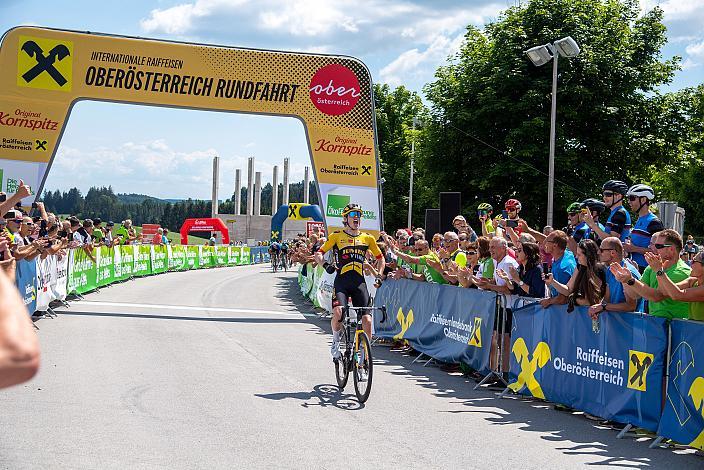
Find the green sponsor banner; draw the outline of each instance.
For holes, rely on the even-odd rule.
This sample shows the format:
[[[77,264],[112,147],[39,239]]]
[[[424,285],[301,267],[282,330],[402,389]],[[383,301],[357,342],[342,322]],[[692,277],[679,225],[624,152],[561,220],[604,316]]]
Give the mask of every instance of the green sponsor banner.
[[[72,249],[70,255],[68,269],[68,279],[67,292],[80,294],[91,291],[97,288],[97,282],[96,278],[97,270],[95,264],[83,249]]]
[[[186,246],[186,253],[187,269],[197,269],[200,267],[199,260],[200,256],[199,255],[200,249],[199,251],[199,246]]]
[[[225,266],[228,264],[228,246],[215,246],[215,262],[218,267]]]
[[[142,276],[150,275],[152,273],[151,268],[151,245],[134,245],[135,250],[134,253],[135,255],[133,269],[133,276],[137,277]]]
[[[151,245],[151,273],[154,274],[165,273],[168,269],[168,260],[167,247],[163,245]]]
[[[197,248],[199,248],[199,266],[202,268],[212,267],[212,261],[213,247],[206,245],[201,245]]]
[[[244,246],[243,248],[242,246],[242,251],[240,259],[240,265],[246,265],[251,264],[250,253],[250,247],[246,246]]]
[[[94,250],[97,263],[97,269],[96,280],[98,287],[106,286],[116,281],[115,270],[115,249],[101,246]]]
[[[115,258],[115,264],[116,280],[126,280],[132,277],[134,272],[135,250],[136,246],[132,245],[123,245],[116,248],[116,252],[119,253],[119,260],[117,254]]]
[[[228,266],[235,266],[240,264],[241,254],[242,249],[238,246],[228,246]]]
[[[188,269],[187,265],[186,256],[186,247],[179,245],[167,245],[168,263],[168,271],[179,271],[183,270]]]

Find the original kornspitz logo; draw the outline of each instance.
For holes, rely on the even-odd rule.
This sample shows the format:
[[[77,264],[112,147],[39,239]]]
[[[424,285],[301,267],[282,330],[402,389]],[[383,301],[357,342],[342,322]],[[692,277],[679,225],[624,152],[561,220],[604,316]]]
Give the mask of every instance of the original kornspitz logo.
[[[71,91],[73,42],[68,41],[58,41],[50,39],[21,36],[19,41],[18,60],[18,71],[17,82],[19,86],[52,90]]]
[[[361,93],[359,82],[353,71],[346,67],[339,64],[332,64],[322,68],[317,71],[311,80],[309,90],[310,94],[310,98],[316,108],[325,114],[337,116],[342,115],[353,109],[359,99]]]

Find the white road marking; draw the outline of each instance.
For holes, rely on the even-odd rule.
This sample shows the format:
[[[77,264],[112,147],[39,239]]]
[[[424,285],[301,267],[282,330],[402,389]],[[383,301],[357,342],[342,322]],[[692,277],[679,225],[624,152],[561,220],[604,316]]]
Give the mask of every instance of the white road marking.
[[[210,307],[206,306],[192,306],[174,305],[152,304],[112,302],[92,301],[85,300],[81,301],[74,301],[71,305],[89,305],[115,307],[140,308],[152,309],[169,310],[196,311],[206,311],[232,313],[259,314],[294,315],[294,316],[301,315],[308,317],[317,317],[318,315],[308,313],[253,309],[235,308]]]

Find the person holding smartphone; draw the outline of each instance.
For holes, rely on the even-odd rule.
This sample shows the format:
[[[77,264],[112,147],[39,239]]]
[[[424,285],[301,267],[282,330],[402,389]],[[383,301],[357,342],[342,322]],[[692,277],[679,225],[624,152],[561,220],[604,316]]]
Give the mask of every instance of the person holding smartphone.
[[[577,263],[573,252],[567,249],[568,243],[568,237],[566,233],[560,230],[555,230],[548,235],[543,242],[545,251],[552,255],[553,261],[551,271],[543,275],[546,284],[550,286],[549,293],[551,297],[540,300],[540,304],[545,308],[551,305],[555,305],[567,303],[567,296],[560,293],[553,287],[551,286],[553,279],[564,285],[568,283],[577,267]]]
[[[522,206],[520,202],[516,199],[508,199],[505,203],[505,209],[502,213],[502,217],[499,221],[499,224],[504,228],[511,228],[519,238],[522,232],[519,213],[520,213]]]
[[[493,207],[488,203],[480,203],[477,209],[477,214],[482,230],[482,236],[488,237],[490,238],[494,236],[497,231],[492,223]]]

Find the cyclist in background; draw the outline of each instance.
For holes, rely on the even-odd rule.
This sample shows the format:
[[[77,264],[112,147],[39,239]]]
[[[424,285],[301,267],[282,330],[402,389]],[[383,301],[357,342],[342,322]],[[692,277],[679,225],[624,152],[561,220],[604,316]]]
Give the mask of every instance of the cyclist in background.
[[[490,238],[495,235],[495,229],[491,221],[492,220],[493,208],[490,204],[486,203],[481,203],[478,207],[477,211],[482,231],[482,235]]]
[[[283,264],[285,268],[290,265],[289,260],[289,247],[288,243],[284,240],[283,240],[280,245],[281,255],[281,260],[282,266]]]
[[[273,265],[275,270],[278,265],[280,252],[281,252],[281,245],[275,240],[273,240],[270,245],[268,250],[269,252],[272,263],[272,267]]]
[[[336,268],[324,261],[323,255],[334,248],[335,252],[337,275],[334,282],[333,312],[331,323],[333,338],[331,349],[332,358],[336,361],[340,356],[340,337],[343,309],[351,298],[353,305],[357,307],[369,307],[370,298],[364,277],[364,264],[368,250],[375,258],[375,271],[384,272],[385,261],[373,235],[359,231],[363,211],[359,205],[352,203],[344,207],[342,215],[344,230],[333,232],[326,241],[315,254],[315,261],[330,273]],[[371,338],[371,316],[366,310],[363,314],[357,313],[358,321],[361,316],[363,331]]]
[[[618,237],[623,243],[630,237],[631,227],[631,218],[629,213],[623,206],[624,198],[629,188],[627,184],[621,181],[615,180],[609,180],[603,186],[602,194],[604,204],[611,211],[605,223],[605,228],[601,229],[591,216],[591,214],[585,214],[584,220],[587,224],[596,234],[602,240],[608,237],[613,236]]]
[[[637,184],[628,189],[627,195],[631,210],[639,216],[631,233],[631,243],[625,243],[623,247],[626,252],[631,254],[632,260],[637,264],[639,272],[643,273],[648,264],[644,257],[645,253],[650,252],[649,248],[652,236],[656,233],[665,229],[663,223],[656,215],[651,212],[649,207],[655,196],[653,189],[645,184]]]

